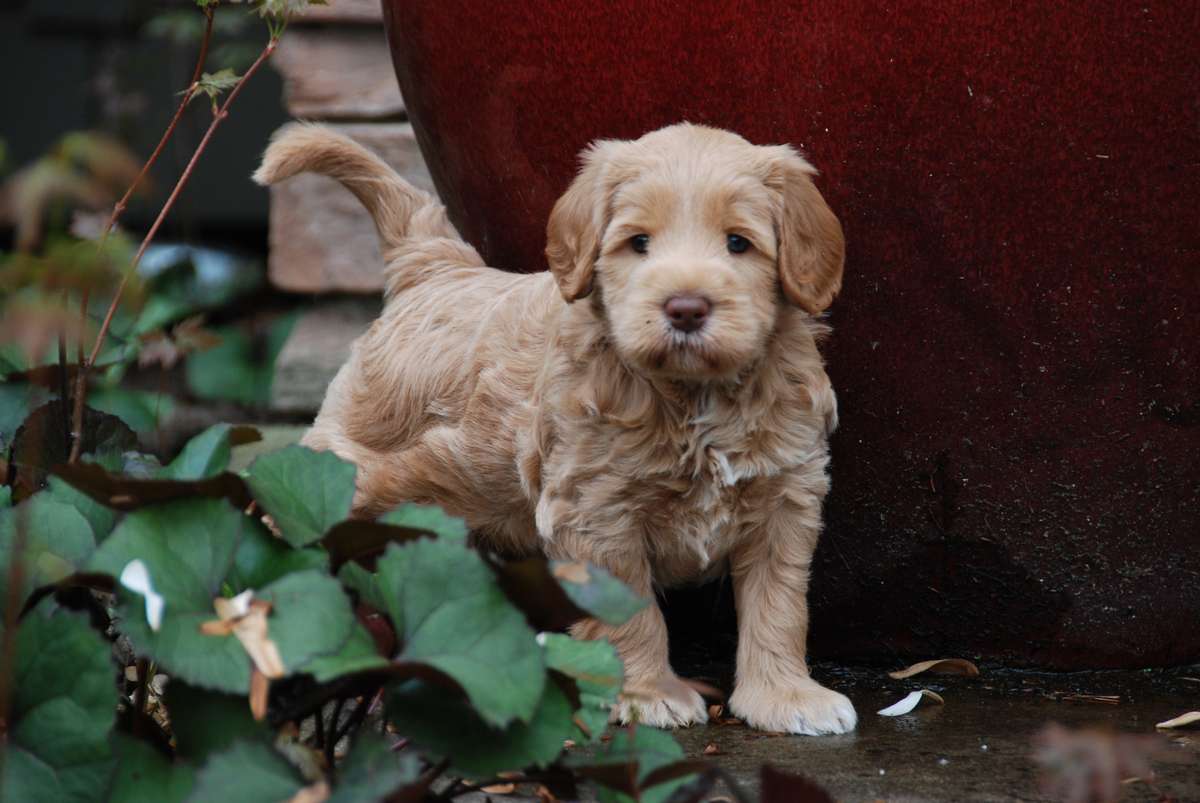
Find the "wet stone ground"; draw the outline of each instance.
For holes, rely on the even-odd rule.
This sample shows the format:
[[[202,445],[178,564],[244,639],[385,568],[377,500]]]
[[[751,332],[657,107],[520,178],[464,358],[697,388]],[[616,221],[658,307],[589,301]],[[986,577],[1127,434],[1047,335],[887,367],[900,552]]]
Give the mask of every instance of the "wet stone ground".
[[[1097,728],[1126,733],[1155,734],[1155,724],[1200,706],[1200,667],[1165,671],[1046,674],[1007,671],[984,666],[978,679],[926,674],[902,681],[891,680],[882,669],[848,669],[817,665],[813,675],[851,698],[860,716],[856,732],[841,736],[807,737],[760,734],[737,725],[709,725],[676,733],[689,757],[701,756],[711,744],[720,752],[714,757],[749,790],[757,790],[758,768],[765,763],[810,776],[840,801],[1037,801],[1050,799],[1039,794],[1039,769],[1032,759],[1032,736],[1052,721],[1070,728]],[[1159,801],[1164,794],[1177,801],[1200,801],[1200,729],[1163,735],[1162,759],[1155,762],[1157,790],[1142,782],[1124,783],[1122,801]],[[923,704],[910,714],[891,718],[874,713],[921,687],[941,693],[945,706]],[[1092,696],[1117,697],[1118,702],[1099,702]]]

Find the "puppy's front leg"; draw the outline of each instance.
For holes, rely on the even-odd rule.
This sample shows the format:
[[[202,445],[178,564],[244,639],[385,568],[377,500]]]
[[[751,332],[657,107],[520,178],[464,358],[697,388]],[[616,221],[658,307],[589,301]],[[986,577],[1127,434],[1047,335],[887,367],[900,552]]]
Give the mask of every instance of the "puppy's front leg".
[[[739,629],[736,688],[729,701],[732,713],[756,729],[812,735],[843,733],[856,727],[856,713],[847,697],[824,687],[810,677],[806,662],[808,612],[806,598],[810,564],[820,528],[821,500],[814,494],[803,494],[789,499],[761,530],[751,533],[731,558]]]
[[[706,722],[707,712],[703,698],[692,688],[680,680],[669,665],[667,628],[653,591],[651,566],[644,552],[632,539],[615,552],[610,542],[596,549],[585,539],[557,536],[555,546],[550,550],[552,557],[582,560],[605,569],[623,581],[636,593],[648,600],[649,605],[621,626],[614,627],[590,618],[578,623],[570,631],[575,638],[590,640],[607,638],[616,648],[624,663],[625,681],[622,696],[613,712],[612,720],[627,723],[635,721],[659,727],[671,728]]]

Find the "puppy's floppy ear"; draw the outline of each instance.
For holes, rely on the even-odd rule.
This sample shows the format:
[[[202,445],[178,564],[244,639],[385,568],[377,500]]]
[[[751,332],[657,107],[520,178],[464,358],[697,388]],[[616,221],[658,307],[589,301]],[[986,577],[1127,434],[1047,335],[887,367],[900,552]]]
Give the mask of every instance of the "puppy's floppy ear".
[[[609,207],[616,181],[610,177],[610,163],[621,142],[601,140],[594,143],[582,153],[582,168],[566,192],[556,202],[548,221],[546,255],[549,266],[563,296],[568,303],[587,296],[592,290],[594,268],[610,212]]]
[[[770,147],[767,184],[781,193],[782,202],[777,223],[779,240],[778,267],[783,291],[788,300],[813,314],[826,310],[842,286],[845,246],[841,224],[824,200],[811,179],[817,171],[790,146]]]

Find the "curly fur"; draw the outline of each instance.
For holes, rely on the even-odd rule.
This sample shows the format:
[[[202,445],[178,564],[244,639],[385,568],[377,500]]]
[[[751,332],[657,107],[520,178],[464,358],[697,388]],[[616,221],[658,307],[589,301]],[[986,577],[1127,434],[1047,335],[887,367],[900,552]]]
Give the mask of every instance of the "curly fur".
[[[288,126],[271,144],[255,179],[269,184],[305,170],[325,173],[347,184],[373,215],[386,251],[386,306],[335,378],[305,444],[333,451],[359,466],[356,510],[373,515],[406,500],[433,501],[464,519],[496,549],[584,560],[606,568],[652,600],[655,588],[704,579],[728,568],[734,578],[739,624],[737,682],[730,709],[754,727],[799,733],[836,733],[855,727],[850,701],[810,679],[805,660],[808,569],[821,527],[821,503],[829,487],[827,437],[836,424],[836,401],[816,345],[827,329],[814,319],[840,288],[843,258],[842,229],[811,181],[814,170],[788,146],[755,146],[728,132],[682,123],[631,141],[599,141],[585,152],[580,174],[555,207],[548,226],[548,274],[516,275],[489,268],[449,225],[442,207],[349,139],[317,126]],[[675,675],[668,662],[666,627],[654,604],[620,628],[589,620],[576,627],[577,637],[611,639],[626,662],[626,694],[614,717],[669,727],[705,720],[703,699]],[[680,293],[704,295],[713,306],[703,329],[688,335],[672,329],[661,310],[666,299]],[[730,254],[725,237],[732,231],[751,241],[747,253]],[[629,245],[635,233],[651,236],[645,255]]]

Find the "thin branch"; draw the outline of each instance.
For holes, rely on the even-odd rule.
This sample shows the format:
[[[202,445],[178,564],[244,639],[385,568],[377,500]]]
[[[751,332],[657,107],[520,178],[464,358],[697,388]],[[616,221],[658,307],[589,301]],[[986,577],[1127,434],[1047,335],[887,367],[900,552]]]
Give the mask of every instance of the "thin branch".
[[[101,246],[124,212],[131,197],[157,160],[177,127],[184,113],[195,95],[197,83],[202,75],[210,44],[213,27],[214,6],[207,6],[203,9],[206,19],[206,26],[202,39],[199,53],[191,79],[180,103],[177,108],[173,117],[155,149],[121,199],[115,204],[109,219],[100,239]]]
[[[156,219],[142,241],[132,261],[123,274],[111,301],[86,362],[80,364],[80,374],[75,401],[75,422],[78,427],[69,462],[77,462],[81,450],[83,412],[86,393],[86,375],[97,359],[128,281],[136,270],[147,248],[153,240],[166,217],[195,169],[196,165],[219,125],[228,117],[230,108],[247,82],[271,56],[277,47],[279,39],[277,35],[271,37],[261,53],[232,89],[213,119]]]
[[[218,111],[161,211],[144,238],[130,265],[122,276],[93,345],[88,363],[93,365],[97,358],[128,280],[135,271],[140,261],[193,172],[197,163],[219,125],[228,117],[230,107],[246,83],[261,67],[277,48],[278,38],[272,38],[255,61],[232,89],[225,102]]]
[[[133,194],[154,165],[177,128],[183,115],[194,96],[197,83],[203,73],[212,37],[215,6],[206,6],[203,10],[206,21],[199,52],[188,87],[160,141],[122,197],[115,204],[98,243],[98,251],[103,249],[108,237],[126,208]],[[77,352],[77,375],[75,385],[73,412],[70,431],[72,446],[68,462],[77,462],[82,449],[83,423],[88,374],[91,367],[91,361],[85,362],[83,337],[86,330],[89,301],[89,294],[86,289],[81,293],[80,312],[80,331]],[[68,401],[64,394],[63,399],[64,406]]]

